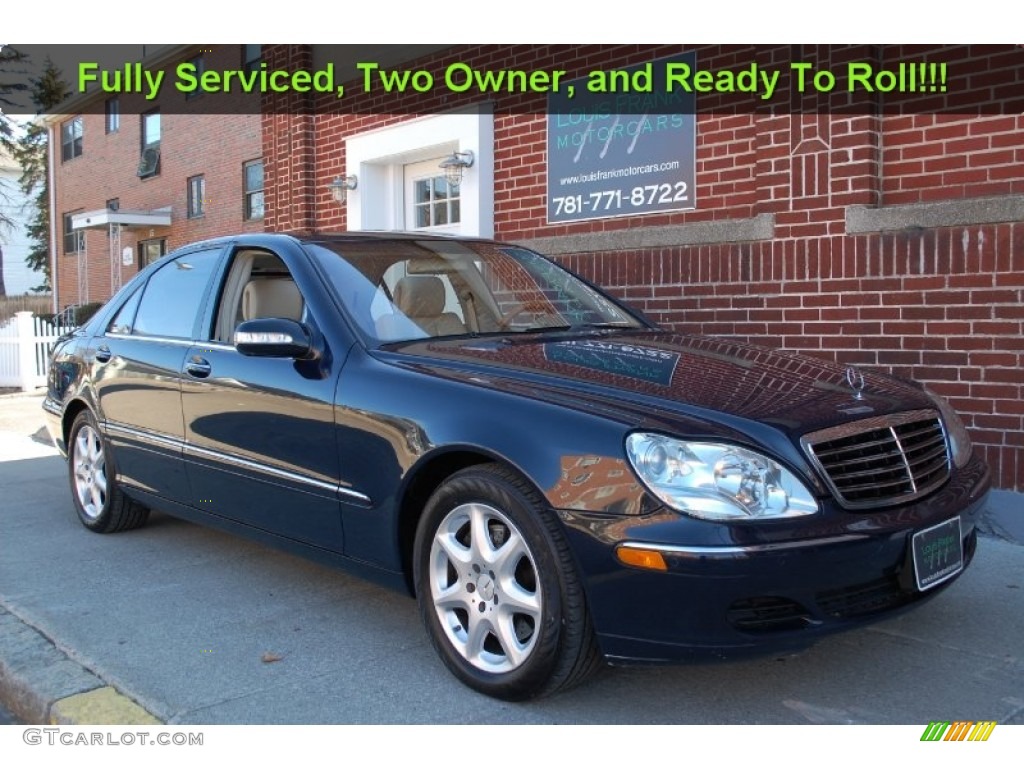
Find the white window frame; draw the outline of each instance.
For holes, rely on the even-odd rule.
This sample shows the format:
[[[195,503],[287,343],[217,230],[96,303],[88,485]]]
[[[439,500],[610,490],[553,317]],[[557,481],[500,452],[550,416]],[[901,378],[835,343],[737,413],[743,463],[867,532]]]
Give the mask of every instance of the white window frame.
[[[461,223],[450,231],[472,236],[494,237],[494,117],[488,106],[482,105],[469,112],[446,113],[411,120],[351,137],[346,140],[346,171],[343,175],[358,175],[358,187],[347,193],[347,226],[350,231],[406,229],[405,220],[406,215],[404,166],[455,152],[473,151],[475,157],[473,166],[467,169],[460,187]]]
[[[444,172],[438,167],[444,156],[423,162],[406,165],[404,169],[405,177],[405,228],[409,230],[421,230],[431,232],[461,232],[461,187],[452,187],[446,184],[447,196],[444,200],[449,216],[451,208],[450,200],[458,200],[460,209],[459,220],[455,222],[447,221],[443,224],[430,224],[426,226],[416,226],[416,210],[423,207],[427,209],[429,218],[433,219],[436,205],[442,202],[434,198],[432,190],[434,181],[439,178],[444,184]],[[431,189],[428,193],[431,198],[429,202],[420,203],[415,200],[415,186],[421,182],[427,182]]]

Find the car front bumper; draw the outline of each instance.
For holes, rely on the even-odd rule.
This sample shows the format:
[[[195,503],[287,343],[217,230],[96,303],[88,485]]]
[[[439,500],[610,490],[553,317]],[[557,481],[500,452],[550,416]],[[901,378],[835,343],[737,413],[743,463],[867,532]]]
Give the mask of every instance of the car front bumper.
[[[975,458],[940,490],[909,505],[866,513],[851,513],[829,505],[815,522],[771,531],[769,522],[756,532],[762,541],[749,541],[753,528],[741,530],[707,524],[663,510],[656,521],[597,518],[578,513],[561,513],[586,582],[591,611],[603,653],[612,662],[661,662],[803,648],[824,634],[883,619],[928,600],[950,586],[963,572],[925,591],[915,588],[910,542],[914,534],[959,515],[964,571],[973,559],[977,540],[976,526],[991,483],[985,463]],[[625,565],[615,556],[618,547],[640,547],[660,553],[668,570],[654,571]]]

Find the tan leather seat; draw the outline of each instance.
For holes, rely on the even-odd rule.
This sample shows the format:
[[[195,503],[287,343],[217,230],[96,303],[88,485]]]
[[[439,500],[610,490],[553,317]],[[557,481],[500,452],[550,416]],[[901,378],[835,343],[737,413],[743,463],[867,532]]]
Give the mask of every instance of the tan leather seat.
[[[247,283],[243,291],[242,302],[242,316],[244,320],[263,318],[284,318],[297,321],[301,320],[303,311],[303,300],[293,280],[286,278],[267,278],[265,279],[254,279]]]
[[[445,287],[441,278],[431,275],[412,275],[401,278],[396,285],[394,293],[394,304],[410,319],[431,336],[438,336],[462,334],[467,332],[466,326],[455,313],[444,311],[445,303]]]

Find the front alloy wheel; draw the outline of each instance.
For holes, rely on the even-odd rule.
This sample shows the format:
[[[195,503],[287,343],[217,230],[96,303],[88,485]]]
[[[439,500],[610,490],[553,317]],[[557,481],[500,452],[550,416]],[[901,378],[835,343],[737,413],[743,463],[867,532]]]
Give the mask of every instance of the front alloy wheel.
[[[537,567],[521,533],[505,514],[491,506],[481,503],[460,504],[445,516],[434,535],[430,553],[430,587],[433,604],[441,627],[457,652],[476,669],[489,673],[509,672],[522,666],[536,646],[538,626],[541,620],[543,596],[538,582]]]
[[[600,666],[601,659],[591,625],[583,589],[560,524],[532,485],[510,469],[494,464],[482,464],[453,473],[430,497],[417,528],[413,568],[421,615],[432,643],[444,663],[462,682],[485,694],[507,700],[521,700],[552,693],[579,683]]]

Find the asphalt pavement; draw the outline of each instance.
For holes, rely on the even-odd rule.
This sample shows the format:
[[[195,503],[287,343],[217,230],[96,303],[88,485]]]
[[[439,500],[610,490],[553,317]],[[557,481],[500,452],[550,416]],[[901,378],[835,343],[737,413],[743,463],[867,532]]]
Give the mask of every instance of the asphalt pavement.
[[[801,654],[713,664],[611,669],[573,691],[538,702],[511,704],[488,699],[461,686],[441,665],[427,641],[413,600],[342,573],[242,539],[156,513],[142,530],[107,536],[91,534],[78,523],[71,504],[64,463],[39,437],[39,397],[0,397],[0,703],[25,722],[88,723],[524,723],[737,724],[866,723],[923,724],[938,718],[1024,723],[1024,496],[995,493],[974,566],[944,594],[904,616],[830,638]]]
[[[2,706],[0,706],[0,725],[15,725],[20,724],[8,710]]]

